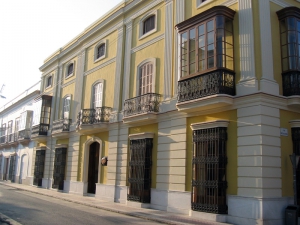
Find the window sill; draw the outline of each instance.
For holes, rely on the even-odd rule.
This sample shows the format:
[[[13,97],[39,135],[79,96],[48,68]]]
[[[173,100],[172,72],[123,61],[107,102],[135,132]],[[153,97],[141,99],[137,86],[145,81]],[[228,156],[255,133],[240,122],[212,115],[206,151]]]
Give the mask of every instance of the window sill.
[[[49,89],[53,86],[51,85],[50,85],[46,87],[45,90]]]
[[[64,80],[66,80],[72,77],[73,75],[74,77],[74,72],[72,73],[64,78],[66,79]]]
[[[94,60],[94,63],[96,63],[100,61],[105,58],[106,58],[105,54],[104,56],[102,56]]]
[[[157,31],[157,28],[152,29],[154,30],[149,31],[141,36],[140,35],[139,40],[141,40],[149,36]]]
[[[208,0],[204,2],[199,4],[197,0],[197,9],[202,7],[212,2],[214,0]]]

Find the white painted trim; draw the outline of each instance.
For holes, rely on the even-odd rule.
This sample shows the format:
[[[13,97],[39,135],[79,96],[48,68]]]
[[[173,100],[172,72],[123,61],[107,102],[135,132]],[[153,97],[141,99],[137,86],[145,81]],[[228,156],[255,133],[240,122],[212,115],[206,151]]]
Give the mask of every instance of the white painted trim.
[[[158,9],[154,10],[146,14],[140,19],[139,24],[139,40],[141,40],[146,37],[156,32],[157,30],[157,18],[158,10],[156,10]],[[144,34],[143,33],[143,29],[144,21],[150,17],[154,15],[155,16],[154,29],[151,30]]]
[[[272,2],[278,5],[283,7],[287,7],[291,6],[291,5],[283,0],[270,0],[270,2]]]
[[[90,104],[90,108],[93,108],[94,92],[93,92],[94,90],[94,86],[99,83],[102,83],[102,94],[101,98],[102,100],[100,108],[101,106],[102,108],[103,102],[104,90],[105,80],[103,79],[99,79],[97,80],[92,84],[91,91]]]
[[[154,133],[146,132],[142,132],[144,133],[131,134],[128,136],[130,140],[136,140],[150,138],[154,138]]]
[[[83,174],[82,181],[87,183],[88,181],[88,171],[89,157],[90,145],[95,142],[98,142],[100,146],[99,149],[99,159],[98,176],[98,183],[100,183],[101,169],[102,169],[101,166],[102,151],[103,145],[102,146],[102,141],[100,138],[96,137],[93,136],[93,137],[87,140],[84,144],[84,159],[83,170]]]
[[[68,148],[68,144],[56,144],[55,146],[55,150],[57,148]]]
[[[74,80],[75,79],[71,80],[64,84],[59,87],[63,88],[72,84],[76,81]]]
[[[198,123],[194,123],[190,125],[191,129],[193,130],[197,130],[213,128],[220,127],[225,127],[227,128],[229,124],[229,121],[227,120],[216,120],[214,121],[204,122]]]
[[[224,2],[221,4],[221,5],[229,7],[230,6],[237,3],[239,1],[237,0],[228,0]]]
[[[300,126],[300,120],[293,120],[289,121],[289,123],[292,129],[293,128],[299,128]]]
[[[36,147],[36,151],[41,150],[47,150],[47,147],[46,146],[42,146],[40,147]]]
[[[152,39],[145,43],[135,47],[131,49],[131,53],[134,53],[139,51],[159,41],[165,38],[165,34],[161,34],[163,35],[160,35]]]
[[[107,66],[112,63],[116,61],[116,58],[115,57],[107,61],[92,69],[88,71],[84,72],[84,76],[86,76],[102,68]]]
[[[142,62],[138,64],[136,72],[136,96],[138,96],[138,92],[140,85],[140,80],[139,78],[141,74],[140,73],[141,70],[140,69],[144,64],[148,63],[152,63],[153,67],[152,82],[152,93],[155,93],[156,85],[156,60],[157,62],[156,58],[149,58],[142,61]]]
[[[95,63],[107,57],[106,53],[107,51],[106,52],[107,48],[107,39],[106,39],[99,41],[99,44],[98,42],[94,49],[94,63]],[[98,47],[103,44],[105,45],[104,54],[104,55],[98,58],[97,57]]]
[[[212,2],[214,0],[208,0],[204,2],[201,1],[203,0],[197,0],[196,3],[197,4],[196,7],[199,8]]]

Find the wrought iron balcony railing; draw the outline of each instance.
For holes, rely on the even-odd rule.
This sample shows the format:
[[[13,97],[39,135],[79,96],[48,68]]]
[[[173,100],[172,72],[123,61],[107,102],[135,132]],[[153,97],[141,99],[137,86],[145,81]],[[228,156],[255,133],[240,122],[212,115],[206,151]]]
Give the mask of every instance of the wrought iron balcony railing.
[[[201,98],[217,94],[222,94],[235,95],[235,74],[226,70],[218,70],[212,72],[194,77],[184,80],[178,82],[178,102],[183,102]]]
[[[52,133],[56,133],[60,132],[69,131],[71,122],[73,120],[69,119],[60,119],[53,122],[53,124]]]
[[[20,130],[18,133],[18,140],[21,140],[30,139],[30,129],[26,128],[28,129]]]
[[[42,123],[38,125],[32,127],[32,131],[31,135],[32,139],[34,137],[41,136],[39,135],[47,136],[47,133],[49,129],[49,124],[42,124]]]
[[[123,114],[124,118],[127,117],[134,115],[152,112],[159,112],[160,98],[160,94],[152,93],[148,93],[137,97],[125,100],[124,105],[124,110]]]
[[[290,71],[292,72],[287,72],[282,74],[282,75],[283,95],[285,96],[300,95],[300,71]]]
[[[87,125],[101,123],[105,122],[109,122],[109,120],[112,108],[104,106],[105,107],[98,107],[94,109],[83,109],[78,113],[77,122],[77,127],[79,127],[81,125]]]

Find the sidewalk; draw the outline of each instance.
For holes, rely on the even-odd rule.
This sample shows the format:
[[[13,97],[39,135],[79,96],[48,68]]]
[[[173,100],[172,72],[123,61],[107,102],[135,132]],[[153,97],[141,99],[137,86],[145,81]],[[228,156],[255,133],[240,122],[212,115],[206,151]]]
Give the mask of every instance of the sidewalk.
[[[118,213],[130,216],[136,217],[167,224],[178,225],[186,224],[201,225],[224,225],[229,223],[223,223],[208,221],[200,220],[184,215],[177,214],[164,211],[156,210],[152,209],[136,208],[129,207],[123,204],[103,201],[93,197],[76,195],[67,193],[59,192],[55,190],[51,190],[37,187],[8,182],[4,181],[0,181],[0,184],[23,190],[34,193],[67,201],[104,210]]]

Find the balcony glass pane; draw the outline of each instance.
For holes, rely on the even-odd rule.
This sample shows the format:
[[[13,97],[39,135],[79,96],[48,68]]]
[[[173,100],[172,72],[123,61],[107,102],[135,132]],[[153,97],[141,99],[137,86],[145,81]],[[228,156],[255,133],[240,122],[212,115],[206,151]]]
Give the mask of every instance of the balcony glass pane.
[[[285,19],[284,19],[280,21],[280,31],[282,32],[286,32],[286,23]]]
[[[215,46],[214,48],[214,46],[216,45],[212,44],[208,46],[208,57],[210,57],[214,55]]]
[[[210,20],[212,21],[207,22],[207,32],[209,32],[213,30],[214,30],[214,20]]]
[[[284,71],[288,70],[289,66],[288,68],[288,58],[283,58],[282,61],[282,68],[283,66],[282,70]]]
[[[208,58],[208,68],[213,68],[214,66],[214,57],[210,57],[212,58]]]
[[[216,19],[216,26],[217,30],[219,28],[224,28],[224,17],[222,16],[217,16]]]
[[[290,30],[296,30],[296,21],[294,17],[288,17],[287,20],[287,29]]]
[[[234,62],[232,57],[230,57],[226,56],[226,68],[233,70],[234,70]]]
[[[207,35],[208,41],[207,39],[207,44],[211,44],[214,43],[214,32],[209,32]]]

